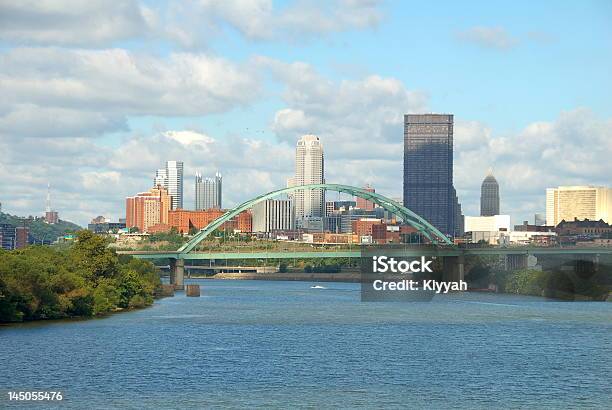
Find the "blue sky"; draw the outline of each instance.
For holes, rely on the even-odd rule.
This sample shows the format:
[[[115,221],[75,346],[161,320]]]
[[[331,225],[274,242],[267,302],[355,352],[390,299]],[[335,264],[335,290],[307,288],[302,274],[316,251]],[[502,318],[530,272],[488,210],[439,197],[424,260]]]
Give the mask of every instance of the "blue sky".
[[[612,112],[609,96],[612,89],[612,56],[609,52],[612,40],[612,4],[606,1],[564,2],[548,1],[536,2],[524,1],[501,3],[474,1],[467,4],[451,1],[441,2],[436,6],[422,2],[395,2],[382,3],[383,22],[371,30],[349,30],[329,37],[291,41],[255,41],[245,38],[228,25],[222,38],[209,46],[214,53],[236,61],[245,61],[254,55],[263,55],[285,61],[305,61],[315,66],[325,76],[338,81],[373,74],[400,79],[408,87],[429,93],[432,112],[452,112],[459,118],[484,121],[501,132],[516,132],[532,121],[553,120],[560,111],[586,105],[600,116],[611,116]],[[163,123],[171,127],[199,125],[218,132],[240,133],[243,128],[230,126],[237,114],[251,128],[264,129],[268,127],[269,115],[261,115],[283,107],[282,101],[270,98],[251,107],[209,117],[165,118]],[[506,49],[483,46],[473,42],[460,40],[460,33],[474,27],[502,28],[512,44]],[[166,43],[145,46],[162,55],[177,50]],[[149,130],[156,119],[138,118],[133,121],[134,126]]]
[[[0,104],[0,146],[5,154],[0,165],[0,199],[5,210],[18,214],[40,214],[44,205],[44,188],[49,180],[53,187],[56,207],[65,218],[84,224],[99,214],[115,219],[123,215],[123,197],[148,189],[153,172],[168,159],[186,161],[185,203],[192,201],[191,176],[196,170],[211,174],[218,168],[226,175],[224,201],[229,207],[265,190],[280,187],[292,172],[293,144],[305,131],[320,135],[326,149],[327,180],[358,185],[371,182],[384,195],[401,195],[401,116],[409,112],[446,112],[455,114],[455,184],[467,216],[477,213],[480,180],[491,166],[501,184],[502,208],[517,223],[544,209],[544,188],[564,184],[610,184],[612,170],[606,159],[612,152],[612,82],[612,3],[608,1],[423,2],[339,0],[326,2],[250,0],[139,1],[135,0],[76,2],[57,0],[43,4],[0,2],[0,83],[7,97]]]

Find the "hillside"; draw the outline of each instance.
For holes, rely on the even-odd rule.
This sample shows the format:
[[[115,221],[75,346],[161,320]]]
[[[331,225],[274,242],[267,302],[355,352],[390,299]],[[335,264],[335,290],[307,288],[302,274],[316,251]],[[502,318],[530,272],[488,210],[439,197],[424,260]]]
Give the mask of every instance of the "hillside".
[[[14,226],[21,226],[25,224],[26,226],[30,227],[30,235],[34,238],[35,242],[40,243],[43,241],[47,243],[53,242],[59,237],[71,232],[72,232],[82,229],[80,226],[68,221],[60,220],[57,224],[51,225],[46,223],[43,218],[30,216],[26,218],[23,218],[0,212],[0,223],[7,223]]]

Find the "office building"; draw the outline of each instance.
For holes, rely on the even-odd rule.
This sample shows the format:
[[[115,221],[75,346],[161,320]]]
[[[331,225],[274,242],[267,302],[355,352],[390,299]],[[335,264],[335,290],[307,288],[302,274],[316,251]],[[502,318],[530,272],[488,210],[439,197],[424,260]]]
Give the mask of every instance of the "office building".
[[[490,170],[488,176],[486,176],[481,185],[480,210],[480,216],[486,217],[488,216],[499,215],[500,211],[500,207],[499,184]]]
[[[385,222],[380,219],[374,218],[361,218],[352,222],[352,232],[360,237],[367,236],[371,237],[372,241],[376,243],[386,243],[387,227]]]
[[[138,228],[139,232],[147,232],[149,227],[159,224],[168,224],[168,213],[171,207],[171,198],[166,188],[160,186],[152,188],[147,192],[139,193],[135,196],[126,198],[126,228]]]
[[[200,173],[196,173],[195,178],[195,210],[222,209],[222,176],[218,171],[213,178],[203,178]]]
[[[0,226],[0,248],[7,250],[11,250],[15,248],[16,236],[16,231],[14,226],[9,224],[1,223]]]
[[[560,186],[557,188],[548,188],[546,191],[546,221],[547,225],[557,226],[562,221],[572,221],[576,219],[602,220],[608,223],[612,223],[612,189],[606,187],[596,186]]]
[[[465,216],[465,232],[481,232],[486,231],[490,232],[505,231],[510,231],[510,215],[495,215],[493,216],[483,216],[477,217]]]
[[[30,228],[25,226],[19,226],[15,228],[15,249],[20,249],[24,248],[28,246],[30,242],[29,240]]]
[[[369,211],[374,209],[375,205],[373,202],[367,200],[360,197],[356,197],[356,206],[357,208]],[[365,191],[374,193],[376,189],[372,188],[369,184],[363,188]]]
[[[154,187],[161,186],[167,188],[168,184],[167,175],[167,171],[164,167],[164,169],[158,169],[155,176],[153,185]]]
[[[539,225],[533,224],[535,225],[530,225],[528,221],[523,221],[523,225],[514,225],[514,229],[513,230],[517,232],[552,232],[556,231],[554,226]]]
[[[356,201],[350,200],[344,200],[342,201],[333,201],[334,207],[334,211],[345,211],[354,208],[356,208]]]
[[[160,186],[166,189],[171,198],[171,209],[183,209],[183,161],[166,161],[166,169],[157,169],[154,181],[154,187]]]
[[[325,204],[325,216],[329,216],[333,214],[335,210],[334,203],[333,201],[326,201]]]
[[[546,225],[546,219],[545,215],[540,213],[536,213],[535,215],[534,213],[534,225],[538,226],[542,226]]]
[[[252,228],[253,232],[260,232],[287,231],[295,228],[295,220],[294,211],[291,199],[268,199],[254,205],[252,209]]]
[[[125,220],[118,222],[112,222],[108,219],[102,216],[99,216],[92,219],[88,225],[87,229],[92,232],[98,234],[118,233],[121,230],[126,228]]]
[[[403,202],[405,206],[427,220],[445,234],[452,236],[462,235],[462,227],[461,208],[453,184],[453,115],[433,114],[414,115],[410,114],[404,116],[404,143]]]
[[[294,177],[290,178],[288,182],[288,186],[295,186],[311,184],[320,184],[324,183],[324,156],[323,147],[318,136],[310,135],[304,135],[299,140],[296,147],[295,168],[295,172]],[[319,189],[315,190],[308,190],[296,191],[290,195],[294,203],[295,218],[300,227],[302,226],[304,218],[311,217],[323,218],[325,210],[324,190]]]

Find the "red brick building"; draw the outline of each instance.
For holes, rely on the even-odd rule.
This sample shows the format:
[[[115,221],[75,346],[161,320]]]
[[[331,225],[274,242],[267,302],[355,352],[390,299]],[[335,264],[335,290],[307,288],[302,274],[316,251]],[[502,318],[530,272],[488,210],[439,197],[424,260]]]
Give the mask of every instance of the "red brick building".
[[[377,243],[386,243],[387,225],[380,219],[367,218],[363,218],[352,222],[352,228],[353,232],[359,236],[371,236],[373,241]]]
[[[372,202],[367,200],[359,197],[356,197],[356,208],[369,211],[374,210],[375,206],[376,205]],[[368,185],[366,185],[363,189],[363,190],[374,193],[375,189]]]
[[[135,196],[126,198],[126,228],[132,228],[136,227],[141,232],[148,232],[149,227],[160,224],[168,224],[168,214],[171,204],[171,197],[165,188],[159,186],[147,192],[140,193]]]
[[[27,247],[29,243],[29,238],[30,228],[28,227],[23,226],[19,226],[15,228],[15,249],[21,249]]]
[[[187,233],[192,229],[201,229],[205,227],[210,223],[221,216],[226,213],[226,210],[216,209],[211,209],[198,211],[182,210],[172,210],[168,212],[168,229],[176,228],[179,233]],[[220,229],[232,231],[248,232],[252,232],[252,220],[250,212],[244,211],[231,220],[223,224]]]

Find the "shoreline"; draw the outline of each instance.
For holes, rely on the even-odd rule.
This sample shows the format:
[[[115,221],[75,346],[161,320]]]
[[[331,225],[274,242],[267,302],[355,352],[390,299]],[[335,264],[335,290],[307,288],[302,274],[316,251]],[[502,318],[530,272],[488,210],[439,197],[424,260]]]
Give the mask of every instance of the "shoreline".
[[[351,282],[353,283],[361,281],[359,273],[353,272],[323,273],[311,272],[313,273],[299,272],[270,272],[268,273],[218,273],[212,276],[206,276],[192,275],[189,277],[194,279],[221,280],[261,280],[284,281],[308,281],[331,282]]]

